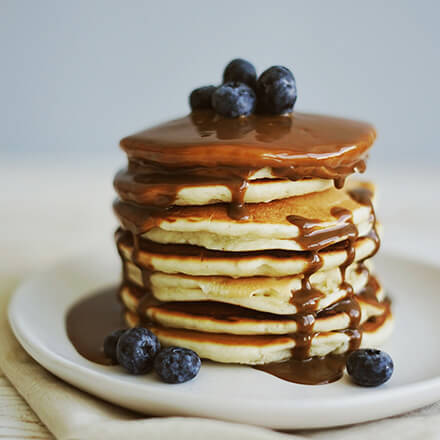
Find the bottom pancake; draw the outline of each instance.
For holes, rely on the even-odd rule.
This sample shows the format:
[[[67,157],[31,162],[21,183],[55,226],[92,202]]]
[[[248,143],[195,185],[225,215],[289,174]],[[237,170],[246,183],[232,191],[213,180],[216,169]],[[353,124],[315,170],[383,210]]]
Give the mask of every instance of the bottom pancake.
[[[344,353],[358,346],[370,348],[380,346],[391,334],[393,327],[393,317],[389,308],[382,316],[373,318],[362,325],[360,330],[346,330],[316,333],[306,336],[300,334],[286,335],[239,335],[207,333],[198,331],[170,328],[153,325],[148,325],[164,346],[179,346],[188,348],[196,352],[200,357],[218,362],[257,365],[283,361],[301,354],[304,350],[304,346],[307,345],[307,356],[300,357],[313,357]],[[132,327],[140,324],[140,317],[133,312],[125,311],[125,318],[128,325]]]

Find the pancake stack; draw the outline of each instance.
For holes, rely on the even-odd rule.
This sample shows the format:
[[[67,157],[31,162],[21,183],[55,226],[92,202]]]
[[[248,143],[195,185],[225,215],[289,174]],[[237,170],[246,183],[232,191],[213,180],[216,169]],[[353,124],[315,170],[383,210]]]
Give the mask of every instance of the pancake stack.
[[[117,248],[122,261],[123,273],[120,295],[127,324],[148,326],[164,345],[177,345],[192,349],[202,357],[218,362],[263,365],[292,360],[307,363],[309,359],[324,359],[349,352],[361,346],[370,347],[380,345],[392,331],[392,318],[389,303],[374,273],[371,259],[378,250],[380,228],[374,212],[375,190],[371,183],[346,179],[351,173],[364,170],[367,153],[375,138],[374,128],[370,124],[344,119],[296,112],[280,116],[251,115],[245,118],[227,119],[209,110],[199,110],[186,117],[165,123],[123,139],[120,146],[128,155],[128,166],[116,175],[114,183],[118,196],[114,203],[114,210],[120,222],[116,235]]]

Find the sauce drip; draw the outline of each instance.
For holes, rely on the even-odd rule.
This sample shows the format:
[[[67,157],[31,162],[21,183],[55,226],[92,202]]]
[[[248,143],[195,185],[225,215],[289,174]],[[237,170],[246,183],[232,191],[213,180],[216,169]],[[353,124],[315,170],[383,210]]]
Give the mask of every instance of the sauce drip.
[[[353,291],[352,287],[346,280],[346,271],[349,266],[354,262],[356,250],[354,245],[359,234],[356,225],[354,225],[353,220],[352,212],[347,209],[340,207],[333,207],[331,210],[331,214],[346,225],[346,258],[344,262],[340,267],[342,279],[342,287],[348,291],[348,294],[352,295]]]
[[[367,236],[370,239],[374,242],[375,248],[373,252],[367,258],[372,258],[378,251],[380,247],[380,238],[377,232],[377,221],[375,211],[372,200],[373,193],[367,188],[359,187],[348,191],[348,193],[353,200],[362,205],[370,207],[371,216],[372,216],[371,220],[373,227]]]
[[[287,220],[298,227],[300,233],[296,241],[304,248],[312,251],[310,259],[302,280],[302,286],[300,290],[292,293],[291,303],[295,305],[299,313],[316,311],[319,305],[319,300],[325,296],[320,290],[313,287],[310,281],[311,276],[323,266],[323,260],[319,253],[320,250],[339,241],[343,238],[346,244],[346,259],[340,267],[342,280],[340,288],[345,290],[348,300],[338,304],[336,311],[342,310],[350,316],[350,336],[350,347],[354,347],[361,338],[360,332],[354,336],[354,331],[358,329],[360,318],[360,309],[358,303],[352,298],[353,289],[346,279],[346,270],[353,262],[355,258],[355,249],[354,244],[358,236],[358,229],[353,222],[352,213],[347,208],[333,207],[330,214],[337,219],[338,223],[333,228],[320,229],[320,221],[293,215],[288,216]],[[303,325],[300,331],[294,334],[295,346],[293,350],[293,358],[301,360],[308,358],[312,340],[312,332],[314,320],[309,318],[306,322],[310,325]]]
[[[301,289],[292,293],[291,302],[296,308],[299,313],[316,311],[319,301],[324,295],[321,291],[313,287],[310,281],[311,276],[322,267],[323,262],[321,257],[318,252],[314,251],[311,255],[307,268],[301,281]]]
[[[226,186],[231,194],[231,201],[228,205],[228,212],[231,218],[238,219],[247,219],[247,212],[244,202],[245,193],[249,184],[249,175],[258,170],[250,169],[220,167],[209,169],[197,167],[193,168],[165,168],[131,159],[127,170],[121,170],[115,175],[114,186],[122,200],[133,203],[138,206],[152,206],[151,214],[164,212],[175,204],[179,192],[184,189],[200,186],[214,186],[219,185]]]
[[[315,357],[302,360],[292,359],[282,362],[277,362],[255,366],[255,369],[268,373],[282,379],[290,382],[308,385],[318,385],[327,384],[339,380],[342,376],[345,368],[347,355],[330,355],[322,357]]]

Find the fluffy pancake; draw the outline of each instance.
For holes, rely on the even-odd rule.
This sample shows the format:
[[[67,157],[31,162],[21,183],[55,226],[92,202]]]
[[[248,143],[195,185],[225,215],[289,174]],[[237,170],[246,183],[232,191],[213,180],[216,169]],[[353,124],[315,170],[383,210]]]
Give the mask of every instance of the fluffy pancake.
[[[280,361],[291,358],[296,344],[294,335],[241,335],[219,334],[163,327],[152,325],[150,327],[164,346],[181,346],[194,350],[200,357],[226,363],[236,363],[254,365]],[[347,352],[350,348],[351,332],[342,330],[340,331],[313,333],[309,351],[309,356],[324,356],[331,353],[338,354]],[[378,318],[372,318],[372,322],[367,321],[363,326],[363,332],[361,346],[371,348],[379,345],[385,341],[391,333],[393,326],[393,316],[388,308],[385,314]],[[125,311],[125,318],[128,326],[135,326],[139,324],[139,317],[131,311]]]
[[[312,250],[345,240],[355,231],[358,236],[367,235],[374,225],[374,215],[371,206],[360,203],[349,195],[350,190],[363,189],[374,194],[374,188],[370,183],[352,182],[342,190],[331,188],[325,191],[265,203],[247,204],[247,218],[240,220],[231,219],[227,205],[223,204],[194,207],[177,207],[157,212],[153,215],[149,212],[145,212],[145,208],[119,201],[115,201],[114,208],[124,227],[131,230],[135,224],[138,231],[144,231],[141,237],[160,243],[191,244],[214,250],[241,251],[276,249],[295,250]]]
[[[170,203],[177,206],[194,205],[203,205],[232,202],[234,197],[233,190],[235,182],[231,177],[233,186],[226,178],[216,179],[205,176],[200,177],[192,175],[180,177],[175,173],[158,178],[156,174],[136,172],[125,169],[117,173],[114,180],[114,186],[121,199],[143,205],[154,205],[158,203]],[[240,182],[247,181],[242,198],[242,203],[252,203],[269,202],[274,200],[292,197],[326,190],[333,186],[333,180],[313,178],[295,181],[287,179],[281,179],[274,176],[271,170],[266,168],[249,173],[248,177]]]
[[[238,278],[206,276],[202,277],[155,272],[149,275],[147,289],[151,291],[155,298],[161,301],[214,301],[233,304],[259,311],[281,314],[294,314],[302,311],[300,301],[295,300],[295,295],[302,287],[302,276],[284,277],[258,277]],[[316,311],[326,307],[347,296],[347,288],[341,285],[342,277],[339,267],[326,271],[318,271],[310,277],[311,286],[323,295],[316,300]],[[358,271],[358,266],[354,264],[346,269],[346,280],[352,285],[354,292],[359,292],[367,284],[369,275],[368,270]],[[144,286],[143,277],[140,270],[134,265],[128,262],[125,269],[126,280],[138,286]],[[127,307],[135,309],[139,295],[130,285],[126,285],[120,292]]]
[[[302,274],[309,267],[312,256],[310,252],[272,251],[242,252],[225,252],[208,250],[197,246],[181,245],[163,245],[139,238],[139,247],[136,257],[136,265],[154,271],[173,274],[178,273],[201,276],[226,276],[236,278],[240,277],[269,276],[279,277]],[[347,260],[347,251],[343,243],[329,247],[319,252],[323,263],[321,270],[328,270],[342,265]],[[373,234],[368,237],[359,238],[354,242],[355,256],[354,262],[367,258],[376,252],[378,245],[378,237]],[[116,232],[116,238],[118,249],[124,260],[133,260],[134,247],[131,234],[121,229]]]
[[[231,228],[232,235],[225,235],[213,232],[205,231],[167,231],[160,228],[154,228],[142,235],[143,237],[155,242],[165,244],[171,243],[201,246],[207,249],[231,251],[231,252],[242,251],[249,251],[278,249],[296,251],[307,250],[302,243],[294,238],[288,236],[290,227],[288,227],[283,230],[263,224],[262,228],[255,228],[256,224],[249,227],[243,227]],[[366,221],[356,226],[360,236],[365,236],[373,229],[373,221]],[[329,240],[330,244],[336,243],[344,240],[348,238],[348,234],[342,233],[333,235]],[[330,225],[321,229],[325,235],[328,230],[334,230],[338,228],[338,225]],[[318,239],[313,245],[320,246],[322,241]],[[222,228],[222,232],[226,232],[227,228]],[[341,229],[345,225],[341,224]]]
[[[303,331],[305,325],[308,332],[327,332],[349,328],[351,323],[350,312],[356,313],[360,312],[360,322],[363,323],[373,316],[379,316],[384,313],[386,306],[379,303],[384,297],[383,291],[375,279],[377,289],[374,293],[370,291],[368,295],[361,293],[351,298],[346,298],[315,314],[305,313],[298,315],[284,315],[260,312],[237,306],[210,301],[200,302],[177,302],[165,303],[159,302],[151,296],[138,297],[128,288],[121,288],[121,299],[126,308],[161,326],[186,329],[212,333],[224,333],[241,335],[274,334],[287,334]],[[357,304],[353,305],[354,300]]]

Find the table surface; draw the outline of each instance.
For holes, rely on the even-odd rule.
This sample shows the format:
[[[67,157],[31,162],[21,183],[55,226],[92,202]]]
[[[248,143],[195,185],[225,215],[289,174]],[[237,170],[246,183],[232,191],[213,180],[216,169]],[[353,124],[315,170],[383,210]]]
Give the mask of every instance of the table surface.
[[[68,255],[83,253],[85,248],[97,246],[105,240],[111,240],[116,223],[109,208],[114,195],[111,185],[113,169],[101,166],[99,171],[82,164],[81,173],[59,166],[54,170],[38,169],[23,169],[22,163],[19,170],[13,166],[0,170],[0,175],[6,185],[7,191],[2,191],[0,195],[2,229],[8,233],[0,235],[0,252],[7,250],[7,258],[1,258],[2,265],[0,277],[14,274],[21,277],[47,266]],[[389,252],[410,255],[436,263],[435,251],[440,243],[440,228],[436,227],[440,212],[440,206],[437,202],[440,188],[440,176],[433,173],[425,173],[415,177],[412,169],[411,180],[403,169],[395,173],[383,173],[379,171],[370,176],[379,186],[379,200],[378,217],[385,226],[384,248]],[[0,438],[35,439],[49,439],[53,438],[37,417],[0,371]]]
[[[18,394],[5,377],[0,370],[0,439],[53,439],[51,435],[35,414]]]

